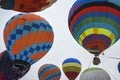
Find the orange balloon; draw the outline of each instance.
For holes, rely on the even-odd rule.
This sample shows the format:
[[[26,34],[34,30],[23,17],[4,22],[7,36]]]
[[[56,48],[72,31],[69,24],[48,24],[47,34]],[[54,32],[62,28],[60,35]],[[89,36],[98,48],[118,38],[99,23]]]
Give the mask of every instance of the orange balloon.
[[[47,54],[47,53],[50,49],[51,48],[53,43],[54,35],[51,25],[43,18],[37,15],[33,14],[19,14],[14,16],[9,20],[8,21],[4,30],[4,40],[7,50],[9,53],[11,59],[14,60],[20,60],[28,62],[29,64],[33,64],[34,63],[40,59],[45,55]]]
[[[13,10],[23,12],[32,12],[41,11],[53,5],[57,0],[4,0],[0,2],[1,8],[4,9],[9,10]]]

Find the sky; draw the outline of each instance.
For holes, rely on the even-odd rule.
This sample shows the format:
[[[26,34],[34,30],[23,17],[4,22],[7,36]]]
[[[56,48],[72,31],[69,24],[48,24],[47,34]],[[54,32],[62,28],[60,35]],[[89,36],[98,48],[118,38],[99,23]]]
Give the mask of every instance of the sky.
[[[39,15],[44,18],[49,22],[53,29],[54,33],[54,40],[53,45],[49,52],[41,59],[37,62],[31,66],[29,72],[23,77],[19,80],[39,80],[38,77],[38,70],[40,67],[41,66],[45,64],[53,64],[57,65],[60,69],[62,73],[60,80],[68,80],[63,71],[62,70],[62,64],[65,59],[70,58],[75,58],[79,60],[81,62],[82,66],[82,70],[76,79],[77,80],[79,80],[80,74],[86,69],[92,67],[98,67],[102,68],[106,71],[107,71],[111,78],[111,80],[119,80],[120,78],[120,74],[118,71],[118,70],[117,66],[120,60],[120,59],[112,59],[107,57],[120,57],[120,51],[119,53],[120,44],[120,40],[119,40],[113,45],[104,51],[105,55],[106,56],[100,55],[101,63],[102,64],[96,65],[98,66],[92,64],[92,61],[94,56],[91,54],[76,42],[72,36],[69,30],[68,25],[68,17],[69,11],[75,1],[76,0],[59,0],[56,2],[50,7],[40,12],[41,11],[32,13],[35,14]],[[0,52],[6,50],[4,43],[3,36],[3,30],[7,21],[13,16],[18,14],[20,12],[10,10],[6,10],[0,9],[0,32],[1,30],[0,39]]]

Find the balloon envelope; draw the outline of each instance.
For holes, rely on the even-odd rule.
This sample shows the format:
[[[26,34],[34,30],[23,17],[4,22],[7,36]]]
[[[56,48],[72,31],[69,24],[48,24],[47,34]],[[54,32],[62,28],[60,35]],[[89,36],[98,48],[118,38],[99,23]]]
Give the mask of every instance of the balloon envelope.
[[[18,62],[24,61],[30,64],[30,65],[36,62],[44,56],[50,49],[52,47],[54,35],[53,32],[51,25],[43,18],[37,15],[33,14],[20,14],[13,16],[6,24],[6,26],[4,30],[4,40],[8,53],[9,51],[9,55],[11,59],[11,60],[15,61],[16,60],[21,60]]]
[[[60,71],[59,67],[55,66],[57,65],[51,64],[45,64],[43,65],[39,68],[38,75],[39,80],[60,80],[61,75],[61,71]]]
[[[10,59],[8,54],[6,50],[1,53],[0,54],[0,80],[13,80],[16,73],[12,70],[12,63],[11,59]]]
[[[62,65],[62,67],[63,71],[69,80],[75,80],[79,74],[81,70],[82,66],[81,68],[81,64],[80,61],[75,58],[69,58],[65,59]]]
[[[72,35],[77,42],[91,53],[97,55],[98,55],[106,49],[115,43],[120,37],[120,12],[119,7],[120,9],[120,3],[118,1],[114,0],[77,0],[73,5],[70,10],[68,19],[69,25],[69,29]]]
[[[6,75],[1,72],[0,73],[0,79],[3,80],[11,80],[9,79],[5,76]]]
[[[104,70],[100,68],[94,67],[93,68],[89,68],[82,72],[80,76],[80,80],[111,80],[110,75],[109,77],[108,73]]]
[[[119,74],[120,72],[120,63],[119,61],[118,68]]]
[[[23,12],[32,12],[41,11],[53,5],[57,0],[1,0],[1,3],[0,4],[2,9],[11,10],[13,10]]]

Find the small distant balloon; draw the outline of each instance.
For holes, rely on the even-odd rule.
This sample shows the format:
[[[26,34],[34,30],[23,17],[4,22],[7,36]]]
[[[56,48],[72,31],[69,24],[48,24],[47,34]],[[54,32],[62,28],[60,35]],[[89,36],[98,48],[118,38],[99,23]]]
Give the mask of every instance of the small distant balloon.
[[[60,80],[61,75],[61,71],[60,71],[59,67],[53,64],[45,64],[43,65],[39,68],[38,75],[39,80]]]
[[[118,64],[118,70],[120,74],[120,61]]]
[[[0,0],[0,5],[2,9],[8,10],[12,10],[22,12],[35,12],[44,10],[48,8],[54,4],[57,0]]]
[[[79,80],[111,80],[110,76],[109,75],[105,70],[101,68],[93,67],[94,68],[89,68],[85,70],[81,73],[80,78]]]
[[[52,46],[54,37],[53,31],[51,25],[43,18],[37,15],[33,14],[22,13],[17,15],[16,15],[11,18],[6,24],[5,28],[4,29],[4,42],[6,46],[8,53],[10,57],[13,62],[13,68],[17,69],[17,71],[20,74],[22,74],[27,71],[28,71],[31,65],[39,60],[43,57],[45,56]],[[23,72],[19,72],[21,69]]]
[[[75,58],[67,58],[67,60],[66,58],[62,64],[62,67],[63,71],[68,79],[71,80],[75,80],[81,71],[82,66],[81,65],[80,61]]]

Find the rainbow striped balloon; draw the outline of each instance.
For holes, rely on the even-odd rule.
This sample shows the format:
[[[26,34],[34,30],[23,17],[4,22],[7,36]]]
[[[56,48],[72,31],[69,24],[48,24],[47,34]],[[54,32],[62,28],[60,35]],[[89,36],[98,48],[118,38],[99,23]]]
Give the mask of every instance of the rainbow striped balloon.
[[[51,64],[45,64],[43,65],[39,68],[38,75],[39,80],[60,80],[61,75],[61,71],[60,71],[59,67],[55,66],[57,65]]]
[[[75,58],[69,58],[65,59],[62,65],[62,67],[63,71],[69,80],[75,80],[79,74],[81,70],[82,66],[81,68],[81,64],[80,61]]]
[[[8,52],[11,59],[12,60],[19,60],[29,62],[27,63],[32,64],[34,63],[40,59],[45,55],[46,55],[48,51],[49,51],[52,46],[53,43],[54,35],[51,25],[43,18],[37,15],[33,14],[20,14],[16,15],[9,20],[8,21],[4,30],[4,41]]]
[[[116,0],[77,0],[73,5],[70,10],[69,15],[68,21],[69,23],[69,29],[72,35],[77,42],[91,53],[98,55],[106,49],[115,43],[120,37],[120,2],[119,2]]]

